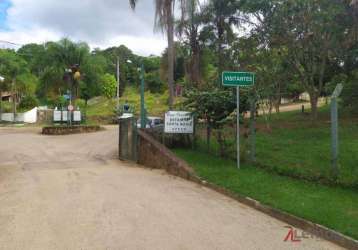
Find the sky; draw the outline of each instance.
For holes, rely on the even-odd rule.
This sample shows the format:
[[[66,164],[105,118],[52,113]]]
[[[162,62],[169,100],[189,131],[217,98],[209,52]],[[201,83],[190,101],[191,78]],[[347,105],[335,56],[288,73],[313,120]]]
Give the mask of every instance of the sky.
[[[105,48],[113,46],[125,45],[135,53],[140,55],[147,56],[152,54],[156,55],[160,55],[166,47],[166,39],[164,35],[159,32],[154,32],[153,26],[154,22],[154,7],[153,0],[139,0],[135,13],[132,11],[127,0],[80,0],[76,1],[64,0],[0,0],[0,43],[0,47],[5,45],[1,41],[8,41],[16,44],[39,43],[43,43],[47,41],[56,41],[64,37],[69,38],[75,41],[84,41],[88,43],[91,48]]]

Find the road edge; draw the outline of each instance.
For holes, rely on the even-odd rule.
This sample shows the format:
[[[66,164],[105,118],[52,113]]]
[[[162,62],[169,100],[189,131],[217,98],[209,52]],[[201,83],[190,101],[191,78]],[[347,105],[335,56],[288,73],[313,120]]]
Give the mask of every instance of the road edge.
[[[177,156],[170,150],[162,144],[157,141],[150,135],[140,130],[138,131],[139,141],[138,149],[139,153],[138,158],[138,163],[145,168],[158,169],[164,169],[169,174],[174,175],[208,188],[233,199],[272,217],[326,240],[348,249],[358,249],[358,241],[350,237],[321,225],[290,214],[263,204],[256,200],[239,194],[236,194],[226,189],[204,180],[196,175],[192,167],[185,161]]]

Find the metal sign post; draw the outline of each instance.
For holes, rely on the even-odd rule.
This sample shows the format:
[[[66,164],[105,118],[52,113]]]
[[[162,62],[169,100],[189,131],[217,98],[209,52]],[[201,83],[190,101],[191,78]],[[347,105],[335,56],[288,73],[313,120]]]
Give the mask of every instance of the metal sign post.
[[[69,104],[68,109],[69,115],[68,115],[70,126],[72,126],[72,113],[74,109],[74,107],[71,103],[73,102],[70,101],[70,106]]]
[[[237,90],[237,168],[240,169],[240,88],[238,85]]]
[[[237,144],[237,166],[239,170],[240,168],[240,116],[240,86],[253,86],[255,81],[255,74],[250,72],[223,72],[222,75],[222,82],[223,86],[232,87],[236,87],[237,91]]]
[[[339,173],[338,164],[339,149],[338,142],[338,108],[337,99],[341,93],[343,89],[343,85],[342,84],[338,84],[331,98],[331,124],[332,150],[332,170],[335,177],[337,177]]]
[[[256,124],[255,119],[256,113],[255,115],[256,109],[256,101],[254,97],[252,97],[252,99],[250,101],[250,142],[251,146],[250,153],[251,162],[256,162]]]

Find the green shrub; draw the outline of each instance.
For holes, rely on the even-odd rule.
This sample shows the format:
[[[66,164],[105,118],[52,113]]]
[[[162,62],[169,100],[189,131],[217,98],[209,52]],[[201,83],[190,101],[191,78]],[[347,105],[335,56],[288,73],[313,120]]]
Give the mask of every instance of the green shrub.
[[[165,86],[163,82],[161,81],[159,72],[150,72],[145,75],[145,82],[147,86],[147,89],[152,93],[163,93],[165,89]]]
[[[39,101],[35,96],[29,95],[31,96],[27,96],[23,98],[22,98],[20,103],[19,106],[20,109],[31,109],[38,106],[39,105]]]
[[[53,105],[53,106],[58,108],[65,107],[66,107],[67,101],[65,97],[63,96],[58,96],[58,97],[54,99],[54,100],[50,102],[51,106]]]
[[[85,108],[86,104],[85,100],[81,99],[77,99],[75,102],[75,107],[77,110],[77,107],[79,107],[81,111],[82,110]]]
[[[102,86],[102,94],[109,99],[113,98],[115,96],[117,85],[116,78],[112,75],[107,73],[103,75],[101,80]]]
[[[13,110],[13,106],[11,102],[5,102],[3,101],[1,105],[2,105],[2,112],[5,113],[11,113]]]

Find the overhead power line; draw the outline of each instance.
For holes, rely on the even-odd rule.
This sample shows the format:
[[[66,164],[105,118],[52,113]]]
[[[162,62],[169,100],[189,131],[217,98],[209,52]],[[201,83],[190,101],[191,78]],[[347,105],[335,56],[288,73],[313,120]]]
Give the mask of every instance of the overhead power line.
[[[0,40],[0,43],[4,43],[17,46],[24,46],[21,44],[12,42],[4,40]]]
[[[0,40],[0,49],[10,49],[17,50],[23,46],[24,45],[13,42],[4,40]]]

